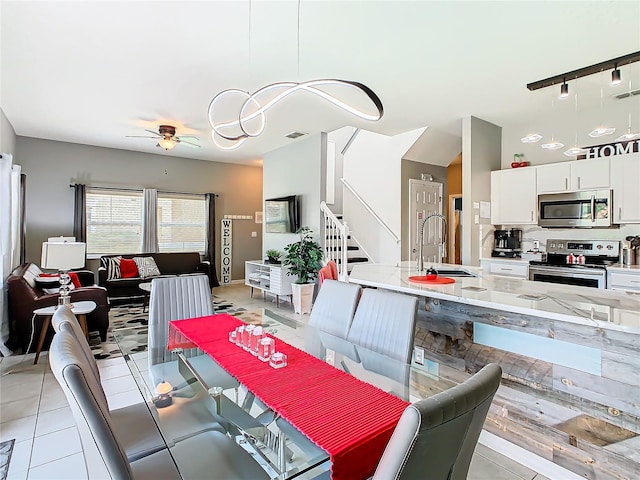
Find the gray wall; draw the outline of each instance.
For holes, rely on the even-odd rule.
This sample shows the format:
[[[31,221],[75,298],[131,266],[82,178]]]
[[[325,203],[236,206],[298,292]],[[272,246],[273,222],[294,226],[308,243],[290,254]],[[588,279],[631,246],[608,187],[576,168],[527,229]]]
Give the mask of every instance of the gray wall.
[[[204,193],[214,192],[220,195],[216,200],[217,230],[217,271],[220,276],[220,219],[225,215],[253,215],[262,209],[262,171],[259,167],[241,166],[228,163],[202,161],[156,154],[151,154],[38,139],[18,136],[16,145],[22,170],[27,175],[26,194],[26,260],[40,264],[41,244],[49,236],[72,235],[73,225],[73,190],[68,186],[72,183],[83,183],[88,185],[139,188],[144,187],[177,192]],[[244,279],[244,261],[260,257],[261,247],[261,228],[252,220],[233,220],[233,258],[232,279]],[[97,268],[97,262],[89,262],[88,268]],[[257,232],[257,237],[251,237],[251,232]]]
[[[415,179],[420,180],[423,173],[432,175],[434,182],[443,183],[442,213],[446,215],[447,205],[447,167],[439,166],[403,159],[401,163],[401,256],[402,260],[409,260],[408,252],[409,246],[409,240],[408,236],[409,226],[409,179]]]
[[[462,247],[461,254],[462,265],[479,265],[480,251],[483,241],[492,229],[489,219],[479,218],[477,224],[474,217],[480,213],[478,208],[473,208],[473,203],[483,201],[490,202],[490,171],[500,169],[501,157],[502,128],[480,119],[471,116],[463,118],[462,180],[463,204]]]
[[[325,199],[326,177],[326,133],[318,133],[266,154],[263,163],[263,199],[273,198],[290,195],[300,195],[301,203],[301,225],[310,227],[316,240],[320,241],[321,223],[320,202]],[[272,233],[263,232],[263,239],[262,252],[254,259],[265,258],[264,252],[269,249],[275,249],[283,251],[285,246],[298,240],[298,236],[294,234]]]
[[[16,135],[14,130],[11,124],[6,117],[2,109],[0,107],[0,153],[8,153],[14,155],[13,163],[20,164],[17,160],[15,147],[16,141]]]

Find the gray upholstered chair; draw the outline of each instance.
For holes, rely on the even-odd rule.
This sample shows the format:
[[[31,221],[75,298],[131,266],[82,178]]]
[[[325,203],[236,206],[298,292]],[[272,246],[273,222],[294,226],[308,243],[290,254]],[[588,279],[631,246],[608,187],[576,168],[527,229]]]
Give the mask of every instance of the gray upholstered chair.
[[[150,479],[154,478],[173,479],[182,478],[175,466],[192,478],[208,478],[213,470],[222,478],[260,479],[269,477],[247,452],[220,431],[209,431],[186,439],[172,446],[171,455],[166,448],[158,450],[135,461],[130,461],[113,426],[110,414],[93,371],[74,335],[62,328],[54,337],[49,354],[51,369],[67,398],[79,431],[88,478],[94,479]]]
[[[152,387],[163,381],[167,381],[175,386],[184,382],[178,371],[176,358],[167,348],[169,333],[169,321],[179,320],[210,315],[214,314],[208,277],[204,275],[188,275],[175,277],[157,278],[152,280],[149,309],[148,338],[148,361]],[[238,388],[239,384],[233,377],[229,375],[207,355],[197,354],[194,348],[194,352],[185,352],[190,362],[210,387],[217,386],[224,388]]]
[[[310,314],[309,325],[316,329],[318,336],[324,348],[340,353],[359,363],[359,359],[352,343],[346,340],[362,290],[359,285],[328,279],[323,282]],[[305,345],[307,352],[312,346]],[[319,357],[323,352],[318,352]]]
[[[502,369],[496,364],[490,364],[461,384],[410,405],[403,413],[383,453],[372,480],[411,480],[419,478],[427,478],[435,480],[463,480],[467,478],[470,462],[492,400],[500,384]]]
[[[347,339],[355,344],[405,363],[411,363],[415,325],[417,315],[418,297],[383,290],[365,289],[359,302]]]

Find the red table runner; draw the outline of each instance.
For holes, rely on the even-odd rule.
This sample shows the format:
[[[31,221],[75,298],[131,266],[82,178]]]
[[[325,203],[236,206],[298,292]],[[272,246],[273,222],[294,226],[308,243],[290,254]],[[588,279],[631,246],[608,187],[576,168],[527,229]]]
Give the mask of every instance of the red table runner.
[[[279,414],[330,455],[332,464],[331,477],[335,480],[354,480],[365,479],[372,475],[397,422],[408,403],[352,376],[276,338],[276,350],[287,355],[287,368],[274,369],[234,344],[228,341],[228,333],[244,323],[236,318],[226,314],[221,314],[171,322],[169,348],[186,347],[184,339],[178,339],[174,333],[179,332],[210,356],[268,406]]]

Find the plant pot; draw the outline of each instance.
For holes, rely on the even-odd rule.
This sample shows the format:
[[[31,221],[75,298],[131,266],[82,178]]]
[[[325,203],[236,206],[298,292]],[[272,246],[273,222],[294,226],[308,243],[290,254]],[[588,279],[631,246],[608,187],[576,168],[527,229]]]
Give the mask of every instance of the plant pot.
[[[300,284],[292,283],[292,297],[294,309],[294,312],[298,314],[303,314],[310,313],[311,311],[313,296],[315,284]]]

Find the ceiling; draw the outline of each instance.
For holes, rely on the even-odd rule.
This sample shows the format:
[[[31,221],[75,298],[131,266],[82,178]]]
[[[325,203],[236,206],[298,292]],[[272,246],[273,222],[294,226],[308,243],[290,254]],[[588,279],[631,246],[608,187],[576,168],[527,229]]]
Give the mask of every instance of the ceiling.
[[[527,83],[640,50],[640,1],[553,2],[318,1],[224,1],[36,2],[3,0],[0,4],[1,40],[0,105],[18,135],[197,159],[256,164],[265,153],[294,141],[284,137],[294,130],[310,133],[333,130],[349,124],[387,135],[425,126],[447,138],[461,137],[461,118],[470,114],[501,126],[541,115],[541,96],[526,90]],[[386,113],[380,122],[362,121],[310,94],[297,91],[267,113],[265,133],[233,151],[220,151],[212,143],[206,112],[211,99],[223,89],[236,88],[251,92],[276,81],[301,81],[320,78],[336,78],[363,82],[380,96]],[[197,150],[180,145],[167,153],[158,148],[153,140],[125,137],[145,134],[144,129],[156,130],[160,124],[176,125],[178,134],[198,136],[203,147]],[[640,77],[640,64],[634,64],[622,73]],[[584,81],[583,88],[601,88],[597,79]]]

